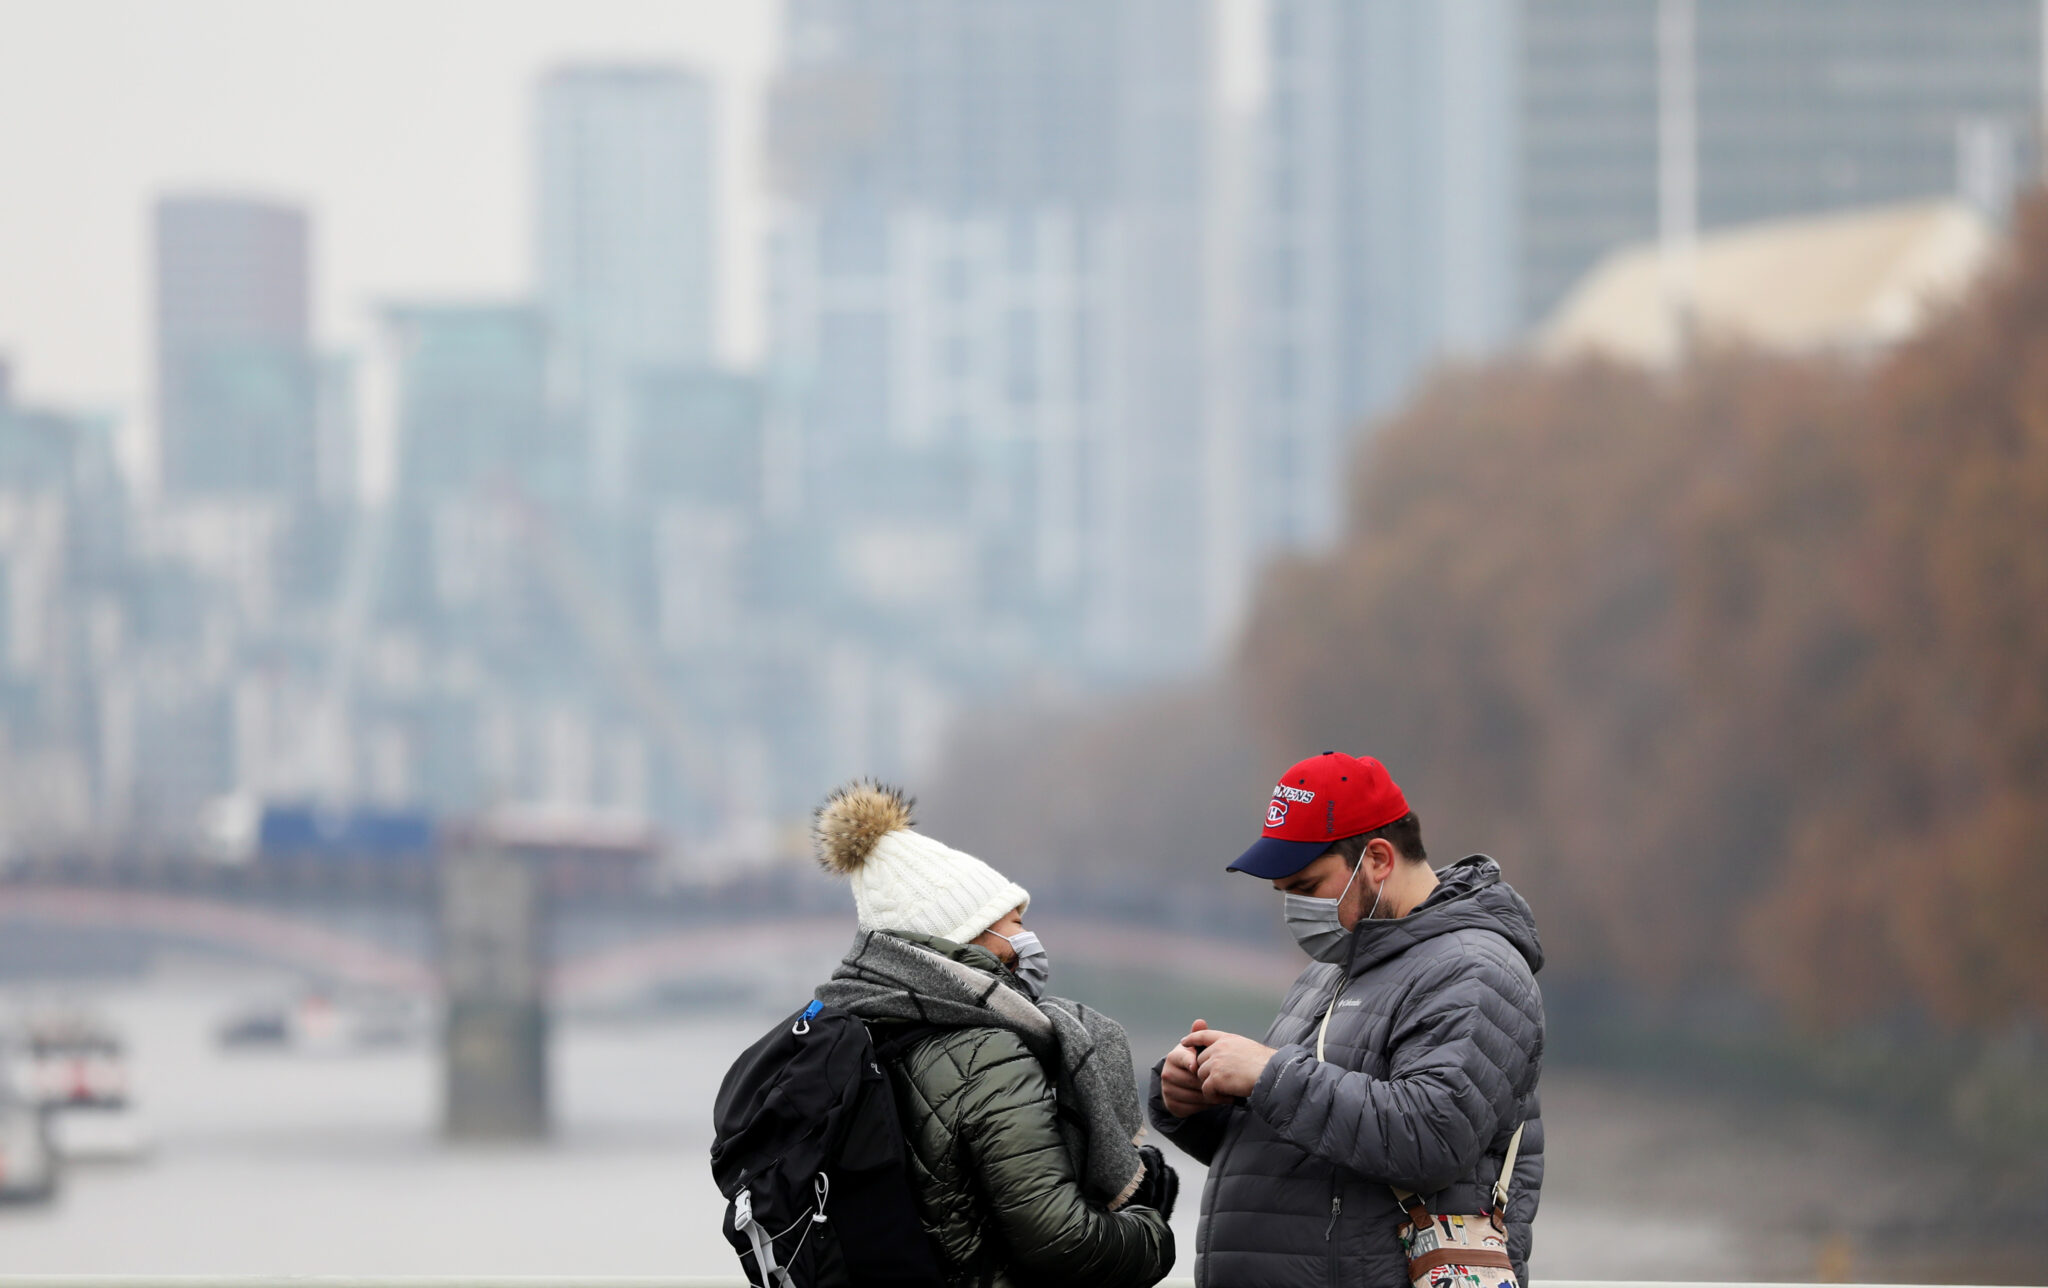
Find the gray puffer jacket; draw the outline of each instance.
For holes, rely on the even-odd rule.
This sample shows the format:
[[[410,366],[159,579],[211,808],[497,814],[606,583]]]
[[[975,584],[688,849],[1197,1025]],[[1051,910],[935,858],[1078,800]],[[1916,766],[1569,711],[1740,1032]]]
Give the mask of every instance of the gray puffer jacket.
[[[1196,1282],[1202,1288],[1398,1288],[1408,1281],[1396,1230],[1402,1219],[1388,1185],[1425,1194],[1434,1213],[1487,1211],[1510,1136],[1527,1122],[1509,1204],[1510,1254],[1524,1286],[1543,1171],[1544,1144],[1537,1091],[1545,1029],[1541,995],[1533,976],[1543,959],[1531,912],[1490,858],[1474,855],[1440,872],[1440,886],[1404,919],[1360,923],[1344,965],[1313,964],[1297,979],[1264,1041],[1279,1050],[1246,1100],[1178,1120],[1165,1110],[1153,1069],[1150,1120],[1175,1144],[1210,1167],[1197,1242]],[[1323,1062],[1314,1056],[1318,1024],[1334,1002]]]

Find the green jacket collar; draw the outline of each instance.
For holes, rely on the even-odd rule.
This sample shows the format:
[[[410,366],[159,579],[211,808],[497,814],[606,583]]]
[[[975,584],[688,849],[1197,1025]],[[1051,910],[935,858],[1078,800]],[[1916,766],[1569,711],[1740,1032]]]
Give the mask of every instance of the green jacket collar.
[[[968,966],[982,973],[1001,978],[1010,975],[1008,969],[991,950],[977,945],[963,944],[941,937],[910,932],[889,930],[880,932],[927,949],[949,959]]]

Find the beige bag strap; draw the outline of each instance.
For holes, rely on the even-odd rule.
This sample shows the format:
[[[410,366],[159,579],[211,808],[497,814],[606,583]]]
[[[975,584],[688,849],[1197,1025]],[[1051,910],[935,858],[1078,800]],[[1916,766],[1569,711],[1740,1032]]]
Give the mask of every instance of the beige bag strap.
[[[1495,1209],[1505,1220],[1512,1178],[1526,1124],[1517,1127],[1510,1140],[1499,1176],[1493,1191]],[[1327,1029],[1336,1008],[1337,996],[1333,995],[1319,1026],[1316,1045],[1316,1058],[1320,1062],[1325,1059]],[[1416,1195],[1412,1192],[1389,1186],[1403,1209],[1409,1208]]]
[[[1519,1125],[1511,1137],[1493,1193],[1495,1209],[1505,1219],[1507,1213],[1511,1182],[1518,1156],[1526,1123]]]

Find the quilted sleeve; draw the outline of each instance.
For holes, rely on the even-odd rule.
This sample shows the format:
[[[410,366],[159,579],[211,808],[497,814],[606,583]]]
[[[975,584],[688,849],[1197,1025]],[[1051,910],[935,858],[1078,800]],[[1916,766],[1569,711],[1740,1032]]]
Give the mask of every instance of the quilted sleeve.
[[[1160,1091],[1162,1060],[1152,1069],[1147,1107],[1149,1122],[1161,1135],[1195,1160],[1205,1165],[1209,1164],[1222,1142],[1232,1113],[1236,1111],[1237,1105],[1220,1105],[1183,1118],[1177,1117],[1166,1108]]]
[[[1434,1193],[1470,1174],[1517,1110],[1516,1082],[1540,1055],[1540,1020],[1532,1022],[1527,1011],[1534,983],[1494,954],[1444,953],[1417,981],[1393,1031],[1388,1076],[1383,1079],[1316,1059],[1311,1046],[1284,1046],[1267,1066],[1249,1099],[1250,1108],[1296,1146],[1364,1176],[1424,1194]]]
[[[1157,1282],[1171,1270],[1175,1253],[1172,1233],[1157,1210],[1129,1205],[1112,1214],[1086,1201],[1057,1127],[1053,1094],[1041,1065],[1015,1035],[992,1029],[969,1056],[962,1093],[961,1144],[971,1175],[985,1196],[1005,1249],[1005,1259],[1045,1282],[1083,1283],[1110,1288],[1140,1288]]]

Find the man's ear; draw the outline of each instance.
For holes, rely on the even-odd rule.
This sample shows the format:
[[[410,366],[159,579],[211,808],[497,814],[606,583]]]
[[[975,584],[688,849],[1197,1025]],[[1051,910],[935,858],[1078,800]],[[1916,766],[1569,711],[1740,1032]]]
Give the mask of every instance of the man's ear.
[[[1383,838],[1375,838],[1368,843],[1362,860],[1369,865],[1369,872],[1375,884],[1381,883],[1390,876],[1399,859],[1399,854],[1391,842]]]

